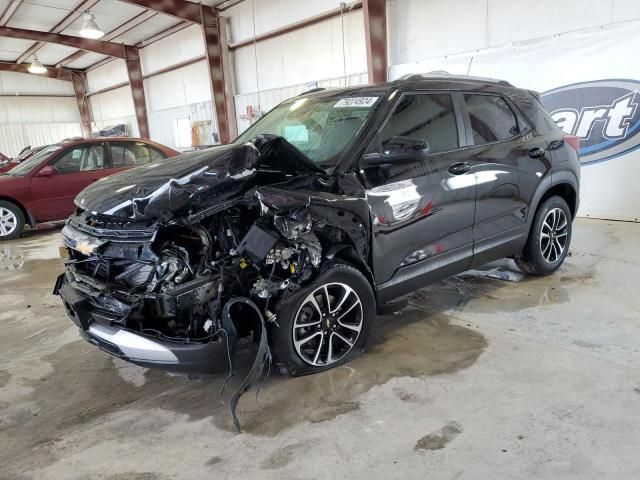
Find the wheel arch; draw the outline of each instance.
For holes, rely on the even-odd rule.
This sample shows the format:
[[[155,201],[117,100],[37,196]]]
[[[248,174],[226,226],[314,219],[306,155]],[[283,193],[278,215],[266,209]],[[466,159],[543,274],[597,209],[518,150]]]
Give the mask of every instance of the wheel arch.
[[[550,187],[541,197],[539,204],[543,202],[552,196],[559,196],[565,200],[570,209],[572,219],[575,218],[578,204],[576,191],[572,185],[568,183],[559,183]]]
[[[324,253],[324,257],[333,261],[338,260],[346,262],[359,270],[364,274],[368,281],[374,294],[376,290],[373,273],[367,264],[358,253],[355,246],[353,244],[345,243],[339,244],[333,245]]]
[[[565,200],[570,208],[572,219],[575,218],[579,205],[578,186],[578,182],[576,176],[571,172],[565,171],[552,174],[552,177],[548,177],[540,184],[532,202],[527,221],[528,226],[531,226],[536,212],[540,204],[552,196],[559,196]]]
[[[11,203],[15,205],[20,209],[23,214],[26,223],[30,225],[31,227],[35,227],[37,222],[35,218],[31,212],[20,202],[10,197],[0,195],[0,200]]]

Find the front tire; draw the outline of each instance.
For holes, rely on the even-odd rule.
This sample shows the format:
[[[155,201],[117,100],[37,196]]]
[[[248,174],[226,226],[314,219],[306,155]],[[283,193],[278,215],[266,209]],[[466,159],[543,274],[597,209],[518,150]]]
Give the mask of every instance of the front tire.
[[[572,219],[571,212],[565,200],[558,196],[552,196],[543,202],[536,212],[529,236],[523,252],[514,259],[520,269],[531,275],[549,275],[556,271],[562,264],[567,255],[570,244],[572,232]]]
[[[16,205],[10,202],[0,200],[0,241],[11,240],[21,236],[25,222],[24,216],[20,208]]]
[[[299,375],[319,372],[348,362],[363,352],[375,313],[375,300],[370,284],[361,272],[349,265],[342,263],[333,263],[323,270],[317,278],[278,305],[277,324],[271,329],[272,351],[276,366],[280,372],[289,375]]]

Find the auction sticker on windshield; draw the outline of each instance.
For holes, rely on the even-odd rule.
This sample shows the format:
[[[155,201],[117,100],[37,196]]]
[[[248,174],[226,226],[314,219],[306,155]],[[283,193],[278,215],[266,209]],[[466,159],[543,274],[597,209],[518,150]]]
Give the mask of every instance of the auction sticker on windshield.
[[[369,108],[375,104],[379,97],[351,97],[340,99],[334,106],[334,108],[345,108],[360,107]]]

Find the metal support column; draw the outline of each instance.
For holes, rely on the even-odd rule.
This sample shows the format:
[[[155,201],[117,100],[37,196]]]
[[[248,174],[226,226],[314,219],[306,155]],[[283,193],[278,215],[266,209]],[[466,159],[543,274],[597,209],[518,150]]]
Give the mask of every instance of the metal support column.
[[[85,138],[90,137],[91,133],[91,111],[89,99],[86,93],[86,76],[84,73],[72,71],[71,76],[72,80],[79,113],[80,114],[82,134]]]
[[[368,76],[369,83],[379,83],[387,81],[387,44],[386,21],[386,0],[363,0],[363,15],[365,27],[365,37],[367,58]]]
[[[211,7],[201,5],[201,15],[208,67],[211,81],[212,96],[221,144],[226,144],[235,138],[237,131],[235,120],[235,112],[232,88],[229,81],[230,75],[228,63],[228,53],[226,41],[226,26],[223,18]]]
[[[129,81],[132,94],[135,112],[139,130],[140,137],[145,138],[149,138],[149,130],[143,79],[140,61],[138,48],[131,46],[123,45]]]

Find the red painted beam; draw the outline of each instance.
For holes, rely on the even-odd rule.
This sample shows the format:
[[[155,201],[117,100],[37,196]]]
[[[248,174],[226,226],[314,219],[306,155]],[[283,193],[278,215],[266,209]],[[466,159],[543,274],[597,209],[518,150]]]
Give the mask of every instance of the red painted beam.
[[[365,29],[365,37],[369,83],[382,83],[387,81],[387,44],[386,21],[386,0],[363,0],[363,13]]]
[[[124,58],[124,53],[121,45],[116,43],[89,39],[56,33],[44,32],[24,29],[5,27],[0,27],[0,36],[31,40],[41,42],[54,43],[111,56],[120,58]]]
[[[125,58],[132,95],[136,117],[138,125],[140,137],[145,138],[150,138],[145,96],[141,66],[138,47],[124,45]]]
[[[236,137],[235,113],[232,94],[228,79],[230,75],[228,64],[228,52],[226,48],[226,32],[224,20],[212,7],[202,6],[201,13],[206,54],[210,77],[212,92],[212,96],[220,140],[224,144],[230,143],[232,139]]]
[[[66,81],[72,81],[72,76],[71,78],[72,71],[67,69],[63,69],[47,68],[46,72],[42,74],[33,74],[28,71],[29,64],[18,64],[11,62],[0,62],[0,71],[7,71],[12,72],[23,73]]]
[[[78,109],[80,115],[82,132],[84,137],[91,137],[91,112],[89,99],[86,93],[86,75],[81,72],[72,72],[72,80],[74,89],[75,97],[77,101]]]
[[[169,15],[170,15],[183,20],[187,20],[194,23],[201,23],[200,5],[196,3],[184,0],[120,0],[127,3],[135,5]]]

